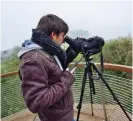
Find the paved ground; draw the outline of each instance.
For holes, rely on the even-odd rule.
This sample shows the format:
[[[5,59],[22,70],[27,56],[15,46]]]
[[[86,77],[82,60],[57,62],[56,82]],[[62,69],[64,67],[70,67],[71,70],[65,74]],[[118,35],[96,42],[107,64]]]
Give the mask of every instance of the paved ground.
[[[80,120],[78,121],[105,121],[101,118],[100,118],[89,115],[82,113],[80,115]],[[76,111],[74,114],[74,118],[76,119],[77,115]],[[37,117],[35,121],[40,121],[38,117]]]
[[[4,121],[36,121],[40,121],[38,117],[37,117],[35,118],[35,115],[36,117],[36,115],[29,112],[27,113],[29,114],[23,113],[23,115],[18,114],[18,113],[14,115],[7,117],[1,120]],[[102,118],[95,117],[82,113],[80,115],[80,121],[103,121]],[[77,115],[76,111],[74,114],[75,120],[77,116]],[[26,112],[29,110],[25,110]],[[34,118],[36,119],[34,120],[34,119]],[[18,116],[15,116],[16,115]]]
[[[82,107],[80,117],[80,121],[104,121],[103,118],[104,120],[104,115],[102,105],[98,104],[93,105],[94,115],[96,116],[92,116],[90,115],[91,113],[91,105],[89,104],[86,104],[82,105]],[[15,114],[9,116],[2,119],[2,121],[40,121],[38,117],[35,118],[36,114],[31,113],[28,109],[26,109],[24,110],[19,112]],[[128,120],[124,114],[123,113],[123,112],[118,105],[106,105],[107,116],[109,120],[110,121],[128,121]],[[74,115],[74,117],[76,120],[77,114],[76,104],[73,106],[75,107],[74,110],[75,110]]]

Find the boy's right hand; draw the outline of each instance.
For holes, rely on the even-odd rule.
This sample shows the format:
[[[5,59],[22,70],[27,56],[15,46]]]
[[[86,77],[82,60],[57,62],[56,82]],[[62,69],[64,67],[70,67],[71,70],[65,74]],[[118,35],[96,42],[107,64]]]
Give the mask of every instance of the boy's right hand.
[[[62,75],[62,78],[64,75],[64,78],[67,78],[67,82],[69,85],[70,86],[74,83],[75,79],[71,72],[70,72],[66,70],[65,70]]]

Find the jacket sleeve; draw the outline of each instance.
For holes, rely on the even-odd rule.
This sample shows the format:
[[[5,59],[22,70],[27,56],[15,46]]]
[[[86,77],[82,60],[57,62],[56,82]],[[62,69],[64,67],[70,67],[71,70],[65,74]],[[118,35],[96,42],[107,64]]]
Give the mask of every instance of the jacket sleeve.
[[[20,71],[22,79],[22,82],[21,86],[23,94],[24,99],[27,106],[31,112],[36,113],[45,108],[47,108],[50,106],[51,106],[61,99],[68,91],[70,87],[73,83],[74,82],[74,78],[72,74],[67,71],[62,72],[59,82],[56,83],[51,86],[48,86],[48,77],[47,70],[42,63],[37,60],[31,60],[27,62],[26,62],[21,66],[20,67]]]
[[[68,67],[69,63],[70,63],[76,58],[79,53],[80,52],[77,52],[73,49],[70,47],[68,47],[66,51],[67,56],[67,60],[65,65],[65,69]]]

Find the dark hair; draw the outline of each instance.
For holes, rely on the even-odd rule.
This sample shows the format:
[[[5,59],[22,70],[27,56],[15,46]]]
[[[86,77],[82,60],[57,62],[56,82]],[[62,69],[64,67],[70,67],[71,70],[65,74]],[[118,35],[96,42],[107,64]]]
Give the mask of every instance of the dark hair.
[[[66,22],[57,16],[52,14],[47,14],[49,15],[44,16],[40,19],[38,24],[36,28],[37,30],[45,32],[49,37],[53,31],[54,32],[58,35],[60,34],[58,33],[64,32],[66,34],[68,32],[69,28],[67,24],[68,23],[64,23]]]

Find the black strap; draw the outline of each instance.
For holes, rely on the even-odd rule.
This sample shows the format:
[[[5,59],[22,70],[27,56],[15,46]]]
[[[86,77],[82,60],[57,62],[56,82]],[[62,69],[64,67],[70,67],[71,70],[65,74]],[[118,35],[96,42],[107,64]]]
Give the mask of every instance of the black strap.
[[[101,70],[102,74],[104,70],[104,64],[103,66],[104,60],[103,55],[101,50],[100,58],[101,66]]]
[[[20,70],[19,68],[18,73],[19,77],[22,82],[21,72],[20,74]]]

